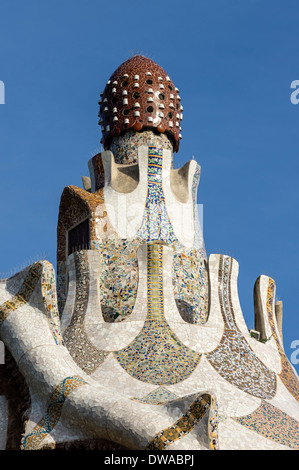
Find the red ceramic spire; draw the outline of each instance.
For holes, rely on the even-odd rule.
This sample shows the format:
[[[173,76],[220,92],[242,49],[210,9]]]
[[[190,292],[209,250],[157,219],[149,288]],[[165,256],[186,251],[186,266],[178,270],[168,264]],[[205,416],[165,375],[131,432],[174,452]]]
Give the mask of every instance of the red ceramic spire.
[[[103,135],[103,144],[106,149],[113,137],[119,135],[130,128],[139,131],[147,129],[154,129],[161,133],[167,133],[173,140],[174,151],[178,151],[179,146],[182,115],[181,99],[178,90],[164,70],[152,60],[140,55],[136,55],[121,64],[109,79],[99,101],[100,107],[99,117]]]

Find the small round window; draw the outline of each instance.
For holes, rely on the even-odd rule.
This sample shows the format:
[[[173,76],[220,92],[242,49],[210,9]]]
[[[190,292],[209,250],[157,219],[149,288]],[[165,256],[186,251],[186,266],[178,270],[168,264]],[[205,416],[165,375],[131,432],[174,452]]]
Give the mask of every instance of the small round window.
[[[148,106],[147,108],[147,112],[152,113],[154,110],[153,106]]]

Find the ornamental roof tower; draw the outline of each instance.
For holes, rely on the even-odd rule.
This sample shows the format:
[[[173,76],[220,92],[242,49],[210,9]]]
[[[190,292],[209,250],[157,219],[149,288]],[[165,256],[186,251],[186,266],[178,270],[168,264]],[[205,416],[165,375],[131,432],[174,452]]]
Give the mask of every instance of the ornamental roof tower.
[[[117,136],[129,129],[140,131],[149,129],[168,134],[173,141],[174,150],[178,152],[181,135],[182,106],[178,88],[174,84],[163,68],[150,59],[141,55],[136,55],[121,64],[111,76],[106,85],[100,99],[99,123],[103,133],[103,140],[104,148],[107,148],[113,136]]]
[[[173,152],[179,149],[182,109],[179,91],[161,67],[143,56],[133,56],[116,70],[106,84],[100,102],[100,124],[102,128],[104,150],[92,157],[88,163],[90,175],[83,177],[83,188],[67,185],[61,196],[57,228],[57,273],[48,261],[40,260],[0,284],[0,336],[6,350],[6,364],[0,365],[0,448],[33,450],[48,449],[92,448],[114,450],[188,450],[299,449],[299,380],[284,351],[282,333],[282,305],[275,302],[275,281],[268,276],[260,275],[254,286],[255,330],[248,330],[243,316],[238,295],[238,262],[230,256],[219,254],[206,254],[197,203],[197,190],[201,168],[193,159],[178,169],[173,169]]]

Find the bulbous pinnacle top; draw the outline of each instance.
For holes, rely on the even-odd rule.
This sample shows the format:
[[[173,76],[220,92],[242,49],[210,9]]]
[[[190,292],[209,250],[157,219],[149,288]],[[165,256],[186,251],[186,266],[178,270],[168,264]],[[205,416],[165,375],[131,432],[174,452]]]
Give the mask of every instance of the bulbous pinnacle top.
[[[99,115],[103,138],[102,142],[106,150],[114,136],[117,136],[129,129],[140,131],[147,129],[154,129],[158,132],[168,134],[173,142],[174,151],[178,152],[181,135],[182,106],[179,92],[163,68],[152,60],[142,55],[135,55],[120,65],[111,76],[107,83],[99,101],[100,107]]]

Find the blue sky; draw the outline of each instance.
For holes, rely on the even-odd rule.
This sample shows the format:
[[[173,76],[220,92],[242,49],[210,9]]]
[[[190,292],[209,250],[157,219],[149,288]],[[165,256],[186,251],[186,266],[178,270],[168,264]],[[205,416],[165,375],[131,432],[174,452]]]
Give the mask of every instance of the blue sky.
[[[299,106],[291,103],[291,82],[298,79],[299,34],[298,25],[299,4],[297,0],[243,0],[153,1],[105,2],[98,0],[0,0],[0,79],[5,85],[5,104],[0,106],[0,195],[1,199],[0,272],[5,273],[16,270],[39,258],[46,258],[56,267],[56,227],[60,197],[64,187],[71,184],[81,186],[81,175],[88,175],[87,161],[100,150],[100,129],[97,123],[98,100],[108,78],[118,65],[135,53],[141,53],[153,59],[165,69],[180,90],[184,112],[181,148],[175,159],[175,166],[179,167],[194,156],[203,168],[198,194],[198,202],[204,205],[204,234],[207,252],[232,255],[240,263],[239,290],[241,304],[248,327],[254,327],[253,286],[260,273],[270,276],[276,280],[278,298],[284,302],[283,336],[286,353],[291,358],[291,343],[299,339],[298,291],[299,169],[298,148]]]

